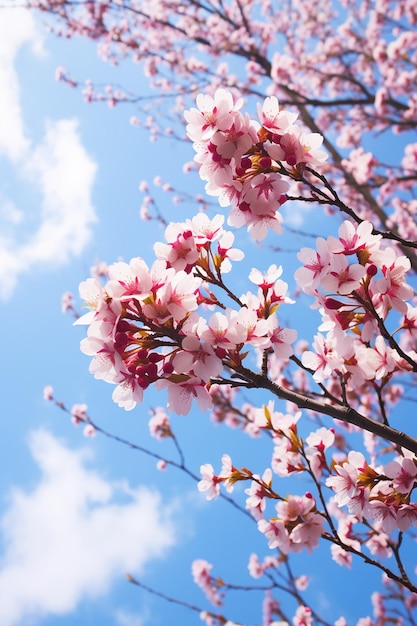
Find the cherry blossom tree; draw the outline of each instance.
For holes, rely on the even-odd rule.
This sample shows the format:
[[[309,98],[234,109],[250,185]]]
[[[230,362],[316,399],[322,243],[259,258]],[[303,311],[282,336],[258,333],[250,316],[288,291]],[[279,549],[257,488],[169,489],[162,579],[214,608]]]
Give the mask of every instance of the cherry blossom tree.
[[[304,600],[308,577],[294,574],[291,563],[298,552],[314,553],[327,543],[330,557],[344,569],[360,560],[381,573],[381,587],[365,591],[372,598],[373,616],[360,619],[359,624],[414,623],[417,598],[415,563],[409,556],[415,548],[417,465],[417,434],[412,420],[417,359],[417,306],[415,293],[417,182],[417,11],[414,0],[367,0],[360,2],[320,0],[171,2],[31,0],[26,6],[42,13],[49,27],[61,36],[93,38],[104,60],[117,65],[126,57],[141,65],[149,82],[149,96],[160,115],[149,116],[146,98],[110,85],[102,90],[91,80],[83,84],[62,67],[57,76],[72,87],[80,87],[89,102],[105,100],[112,106],[130,103],[137,108],[133,123],[147,125],[153,139],[168,135],[188,142],[206,200],[199,204],[217,208],[166,224],[165,241],[154,244],[155,259],[149,262],[140,257],[106,266],[80,284],[80,297],[89,311],[76,321],[88,327],[80,349],[89,357],[91,374],[113,386],[112,399],[128,412],[145,401],[150,387],[160,390],[163,406],[151,412],[150,434],[164,445],[167,439],[175,446],[178,461],[125,441],[143,453],[153,455],[161,468],[171,465],[188,474],[209,500],[224,498],[252,521],[255,531],[262,534],[269,551],[263,561],[253,552],[248,563],[249,577],[264,584],[263,625],[348,623],[342,615],[326,622],[318,608]],[[226,453],[216,469],[202,458],[199,475],[188,467],[175,433],[175,415],[187,415],[193,410],[210,413],[214,421],[270,442],[270,456],[262,460],[263,471],[236,466]],[[287,232],[285,211],[308,205],[327,214],[328,231],[316,237],[315,245],[297,250],[296,291],[289,290],[285,265],[260,260],[248,275],[247,292],[239,292],[232,280],[244,255],[239,237],[245,231],[255,242],[264,242],[265,260],[270,246]],[[149,591],[186,606],[208,624],[236,624],[223,608],[232,585],[213,573],[222,567],[197,558],[192,565],[193,580],[204,591],[211,608],[197,607],[160,590]],[[319,323],[312,341],[290,323],[292,307],[316,310]],[[87,434],[109,434],[91,419],[84,404],[70,409],[73,422],[86,424]],[[143,206],[143,218],[165,220],[148,194]],[[288,610],[283,596],[295,599],[295,609]],[[65,309],[75,311],[72,299],[66,294]],[[244,496],[233,492],[237,483],[244,483]],[[130,576],[132,584],[147,586]]]

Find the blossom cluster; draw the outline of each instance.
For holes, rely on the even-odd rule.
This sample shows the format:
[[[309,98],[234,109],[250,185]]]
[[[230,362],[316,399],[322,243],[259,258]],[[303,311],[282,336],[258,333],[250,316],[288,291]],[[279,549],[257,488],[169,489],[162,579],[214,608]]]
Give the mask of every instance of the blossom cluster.
[[[258,528],[265,536],[271,549],[277,548],[282,554],[301,551],[304,547],[309,551],[317,547],[320,538],[326,531],[326,522],[332,524],[330,514],[338,520],[337,540],[331,545],[331,556],[338,564],[351,567],[351,551],[361,552],[363,543],[371,554],[386,558],[392,556],[392,543],[389,536],[393,531],[405,531],[412,525],[417,525],[417,503],[411,500],[413,492],[417,487],[417,460],[414,454],[404,449],[392,460],[380,466],[367,462],[362,452],[351,451],[345,456],[337,449],[330,460],[326,457],[330,449],[336,445],[335,430],[322,427],[309,434],[305,441],[299,435],[297,425],[301,413],[285,415],[275,410],[272,402],[257,411],[255,417],[258,427],[271,431],[274,446],[271,464],[262,475],[253,474],[246,468],[240,470],[233,466],[229,455],[222,455],[222,471],[216,475],[211,464],[202,465],[200,469],[202,478],[198,484],[199,491],[205,492],[208,500],[219,497],[221,484],[230,492],[237,481],[252,481],[247,491],[246,507],[257,522]],[[282,478],[303,472],[308,473],[317,486],[324,477],[324,484],[334,492],[334,497],[325,510],[318,510],[315,499],[309,491],[302,496],[290,495],[283,497],[272,488],[273,472]],[[249,568],[252,576],[259,579],[268,568],[277,566],[275,557],[267,558],[263,564],[253,555]],[[271,517],[267,510],[268,501],[275,502],[275,514]],[[355,525],[365,523],[365,532],[355,532]],[[347,506],[348,512],[339,509]]]
[[[367,464],[364,456],[360,452],[350,451],[345,461],[334,466],[335,474],[327,478],[326,484],[334,490],[336,503],[340,506],[347,506],[351,515],[361,521],[365,518],[379,522],[381,529],[384,533],[389,533],[398,528],[403,531],[407,530],[410,525],[417,525],[417,503],[410,502],[411,493],[417,485],[417,467],[416,458],[410,453],[403,451],[402,455],[381,467],[375,468]]]
[[[314,351],[303,351],[302,364],[312,371],[314,380],[320,384],[335,375],[342,379],[347,388],[354,390],[371,381],[387,382],[394,373],[416,371],[417,308],[410,303],[415,291],[406,281],[410,265],[409,259],[405,256],[398,254],[392,246],[384,245],[380,234],[374,234],[372,224],[366,220],[357,225],[345,220],[340,227],[338,237],[318,238],[316,249],[302,248],[298,256],[304,265],[296,271],[295,276],[301,289],[315,298],[315,306],[320,308],[323,320],[320,329],[327,334],[317,333],[313,343]]]
[[[171,223],[166,230],[166,243],[155,243],[156,260],[150,268],[141,257],[133,258],[130,263],[118,262],[108,267],[108,280],[103,286],[97,278],[89,278],[80,285],[80,293],[90,311],[75,323],[89,325],[87,337],[81,341],[81,350],[92,358],[90,370],[95,377],[116,385],[112,399],[128,411],[142,401],[145,388],[152,384],[161,389],[167,389],[169,409],[179,414],[187,414],[194,399],[201,411],[211,407],[210,382],[220,376],[225,367],[237,370],[251,347],[271,351],[279,358],[285,359],[292,354],[291,343],[297,338],[294,330],[280,327],[276,313],[280,304],[293,302],[287,296],[287,284],[280,279],[282,268],[272,265],[265,274],[254,268],[248,278],[257,286],[257,293],[248,292],[237,299],[238,308],[226,307],[213,292],[213,287],[228,293],[221,276],[230,270],[231,262],[242,258],[243,252],[233,248],[233,234],[223,228],[223,216],[216,216],[211,220],[203,213],[184,223]],[[205,318],[197,312],[198,306],[221,308]]]
[[[194,142],[195,160],[199,165],[199,176],[207,182],[206,193],[217,196],[221,207],[232,206],[228,221],[229,225],[240,227],[245,225],[255,240],[265,239],[269,228],[281,234],[282,217],[278,209],[285,202],[289,185],[284,176],[290,176],[292,172],[302,171],[304,165],[321,165],[327,156],[320,148],[323,138],[317,133],[305,133],[296,124],[297,114],[280,109],[278,99],[272,95],[266,98],[262,106],[258,104],[259,122],[240,112],[243,103],[242,99],[235,101],[231,92],[219,88],[213,96],[198,94],[196,107],[185,112],[188,136]]]

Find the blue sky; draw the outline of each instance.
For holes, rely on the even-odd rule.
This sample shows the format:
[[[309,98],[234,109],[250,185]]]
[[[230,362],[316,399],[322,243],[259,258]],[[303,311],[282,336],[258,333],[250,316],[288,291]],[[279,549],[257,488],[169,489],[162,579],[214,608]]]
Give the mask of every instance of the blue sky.
[[[79,92],[54,81],[55,67],[63,65],[82,78],[93,76],[103,81],[139,81],[139,68],[129,65],[116,69],[103,66],[90,43],[79,41],[60,41],[47,34],[33,14],[15,11],[0,13],[0,290],[2,327],[0,346],[3,359],[1,404],[0,477],[0,626],[66,626],[73,623],[79,626],[156,626],[160,624],[200,624],[198,616],[144,593],[125,580],[127,571],[155,587],[209,609],[201,592],[192,583],[190,569],[192,558],[204,558],[215,563],[215,572],[233,582],[250,583],[245,571],[250,553],[269,554],[266,544],[253,525],[221,502],[207,503],[190,479],[170,468],[168,475],[155,470],[155,461],[101,436],[87,440],[65,415],[43,400],[43,386],[52,384],[56,397],[68,404],[87,403],[92,419],[106,429],[175,459],[175,450],[149,439],[147,421],[149,408],[164,403],[164,396],[149,394],[143,406],[128,414],[112,404],[110,386],[92,379],[88,372],[88,359],[78,351],[84,330],[60,313],[62,293],[76,292],[79,282],[88,276],[90,266],[98,259],[110,262],[139,255],[151,262],[153,241],[162,238],[162,229],[138,219],[142,197],[137,186],[159,174],[167,181],[185,180],[194,193],[203,193],[203,185],[181,175],[182,163],[192,158],[191,148],[166,139],[162,144],[151,144],[146,131],[129,125],[129,106],[110,111],[106,105],[85,105]],[[235,465],[246,465],[262,474],[270,456],[266,442],[250,440],[222,427],[212,428],[208,416],[196,413],[173,421],[191,469],[197,474],[200,463],[211,462],[218,470],[222,453],[231,452]],[[336,575],[339,588],[349,583],[349,574],[330,562],[325,546],[314,560],[298,558],[299,573],[312,574],[311,594],[330,619],[349,610],[353,619],[370,613],[369,597],[355,607],[328,582]],[[231,619],[261,624],[261,598],[237,592],[226,611]],[[175,207],[167,196],[157,190],[167,218],[178,221],[190,215],[185,206]],[[290,282],[295,263],[285,251],[262,261],[261,270],[273,262],[285,265],[284,279]],[[274,243],[288,250],[311,243],[287,237]],[[245,234],[241,237],[251,252],[244,268],[251,268],[259,251]],[[247,289],[245,269],[237,272],[238,291]],[[296,323],[299,312],[290,310],[284,314]],[[315,218],[315,228],[320,229],[320,219]]]

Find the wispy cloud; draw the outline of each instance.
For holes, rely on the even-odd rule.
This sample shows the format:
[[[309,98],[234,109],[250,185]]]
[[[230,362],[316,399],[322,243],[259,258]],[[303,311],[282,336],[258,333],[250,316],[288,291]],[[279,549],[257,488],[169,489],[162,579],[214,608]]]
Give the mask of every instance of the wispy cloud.
[[[120,609],[116,611],[114,615],[115,619],[115,624],[118,626],[145,626],[145,618],[143,616]]]
[[[11,491],[9,507],[0,522],[6,549],[1,559],[0,574],[0,622],[2,626],[17,626],[25,618],[37,618],[47,615],[60,615],[73,611],[82,599],[103,595],[115,580],[123,576],[126,571],[140,573],[149,561],[164,555],[167,549],[175,543],[175,527],[167,507],[161,507],[159,495],[144,487],[133,489],[126,484],[112,484],[88,467],[89,456],[86,450],[76,451],[70,449],[48,432],[41,430],[33,433],[30,440],[31,452],[41,473],[39,481],[29,492],[16,487]],[[140,617],[119,610],[118,623],[124,626],[141,625]]]
[[[0,138],[0,159],[6,159],[8,168],[19,183],[33,190],[33,202],[26,206],[15,206],[15,201],[4,192],[0,195],[0,219],[3,225],[0,240],[0,299],[8,299],[15,288],[20,275],[40,267],[58,267],[83,251],[91,236],[91,226],[97,220],[91,198],[97,165],[83,146],[76,120],[45,121],[45,136],[39,145],[34,145],[25,126],[24,108],[22,104],[19,77],[16,67],[16,59],[22,47],[29,45],[35,58],[43,53],[43,37],[32,14],[28,10],[2,9],[0,24]],[[34,225],[28,230],[29,223]]]

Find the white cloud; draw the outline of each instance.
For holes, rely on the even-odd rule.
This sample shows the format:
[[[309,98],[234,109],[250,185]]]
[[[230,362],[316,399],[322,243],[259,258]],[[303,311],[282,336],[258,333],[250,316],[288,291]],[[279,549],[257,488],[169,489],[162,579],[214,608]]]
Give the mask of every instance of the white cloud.
[[[304,202],[290,202],[291,206],[283,204],[281,211],[284,217],[284,223],[291,227],[296,228],[301,226],[310,220],[311,222],[310,214],[313,209],[312,203]]]
[[[34,145],[26,129],[21,100],[19,77],[16,68],[16,59],[23,46],[30,44],[33,56],[43,53],[43,37],[31,12],[21,9],[1,9],[0,32],[0,141],[0,158],[7,159],[19,184],[34,190],[33,199],[29,206],[15,207],[14,216],[21,214],[30,216],[30,220],[12,221],[10,212],[3,207],[14,205],[13,199],[2,198],[0,209],[0,218],[5,226],[0,241],[0,299],[6,299],[11,296],[21,274],[40,267],[58,267],[83,251],[91,236],[91,227],[96,219],[91,197],[97,166],[82,144],[76,120],[45,121],[46,127],[45,135],[39,146]],[[27,230],[28,224],[32,224],[34,212],[38,212],[37,222],[28,234]],[[40,206],[33,205],[40,194]]]
[[[20,96],[20,87],[18,77],[14,66],[15,60],[20,48],[25,44],[31,45],[33,54],[42,49],[42,37],[30,12],[18,9],[1,9],[0,30],[0,83],[2,87],[0,91],[0,154],[4,153],[12,162],[16,162],[29,148],[29,144],[24,132]]]
[[[49,433],[42,430],[32,434],[30,441],[31,452],[41,472],[40,480],[29,493],[15,487],[11,493],[9,506],[1,521],[5,550],[0,563],[0,625],[5,626],[17,626],[26,618],[39,618],[46,615],[60,615],[73,611],[82,599],[103,595],[115,580],[128,571],[140,574],[147,563],[165,554],[167,549],[175,543],[174,524],[167,505],[162,508],[159,495],[144,487],[132,489],[125,484],[112,484],[86,466],[89,456],[86,450],[72,451]],[[140,625],[141,618],[119,611],[119,625]]]
[[[115,622],[117,626],[145,626],[145,618],[143,616],[120,609],[116,611],[114,615],[116,622]]]
[[[53,260],[59,264],[67,261],[69,254],[77,255],[83,250],[90,237],[90,224],[95,221],[94,210],[90,200],[96,167],[83,147],[77,132],[77,124],[75,120],[62,120],[48,125],[43,144],[33,151],[30,160],[26,165],[27,175],[38,181],[42,194],[42,220],[38,229],[31,237],[28,242],[20,247],[18,255],[22,264],[27,260],[30,264],[38,262],[47,262]]]

